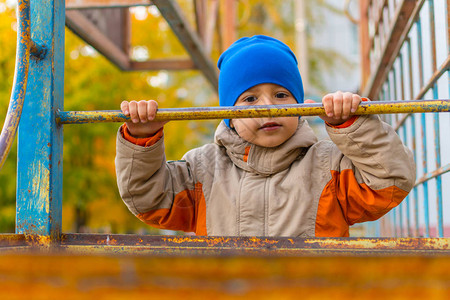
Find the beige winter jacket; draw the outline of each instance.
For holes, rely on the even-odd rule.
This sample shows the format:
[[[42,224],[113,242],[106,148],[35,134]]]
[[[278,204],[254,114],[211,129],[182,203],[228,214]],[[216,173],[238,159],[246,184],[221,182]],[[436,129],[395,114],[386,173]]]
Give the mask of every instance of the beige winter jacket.
[[[131,212],[147,224],[160,228],[193,232],[199,235],[224,236],[287,236],[310,237],[319,236],[344,237],[349,235],[349,226],[356,223],[378,219],[401,202],[412,188],[415,178],[415,167],[411,153],[403,144],[392,128],[375,116],[361,116],[348,128],[326,128],[332,141],[318,141],[306,121],[301,120],[294,136],[276,148],[265,148],[251,144],[242,139],[222,122],[217,129],[214,143],[189,151],[181,161],[165,161],[163,138],[154,138],[150,147],[138,146],[126,140],[119,131],[117,140],[116,172],[120,194]]]

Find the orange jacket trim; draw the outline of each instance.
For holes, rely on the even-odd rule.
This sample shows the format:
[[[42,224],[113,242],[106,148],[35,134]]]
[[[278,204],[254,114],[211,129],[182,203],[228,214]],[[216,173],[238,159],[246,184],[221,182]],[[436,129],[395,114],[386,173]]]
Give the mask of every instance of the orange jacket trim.
[[[354,116],[353,116],[349,119],[343,123],[338,125],[334,125],[327,122],[325,123],[329,126],[333,128],[346,128],[352,125],[358,118],[358,116],[356,115]]]
[[[143,138],[137,138],[132,136],[129,131],[126,125],[126,123],[124,123],[121,128],[121,133],[124,138],[128,141],[136,145],[145,147],[149,147],[153,145],[162,138],[163,134],[163,128],[159,129],[156,133],[149,137]]]
[[[250,152],[251,147],[250,146],[246,146],[248,147],[245,147],[245,152],[243,157],[243,161],[246,162],[248,161],[248,157]]]
[[[349,226],[357,223],[376,220],[396,206],[407,196],[407,192],[395,186],[393,186],[378,190],[373,190],[364,183],[360,184],[357,182],[352,170],[348,169],[340,172],[331,170],[332,178],[325,187],[320,197],[316,221],[315,232],[316,237],[349,237]]]
[[[156,209],[145,213],[141,213],[137,215],[139,219],[147,224],[157,228],[175,230],[181,230],[187,232],[194,232],[198,235],[207,235],[206,224],[206,205],[201,183],[197,183],[193,190],[184,190],[176,195],[175,195],[172,207],[170,208]]]

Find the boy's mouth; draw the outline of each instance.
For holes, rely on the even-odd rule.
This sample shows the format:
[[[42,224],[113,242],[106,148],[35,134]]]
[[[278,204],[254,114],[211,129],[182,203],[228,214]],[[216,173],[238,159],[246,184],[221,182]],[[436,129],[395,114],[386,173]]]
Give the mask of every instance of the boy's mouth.
[[[263,124],[259,129],[266,131],[270,131],[279,129],[282,126],[278,123],[274,122],[267,122]]]

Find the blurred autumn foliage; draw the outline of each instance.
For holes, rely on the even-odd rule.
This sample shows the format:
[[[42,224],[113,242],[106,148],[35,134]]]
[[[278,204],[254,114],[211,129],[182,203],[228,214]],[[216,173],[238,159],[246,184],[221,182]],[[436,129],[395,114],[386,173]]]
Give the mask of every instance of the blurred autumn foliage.
[[[158,233],[153,229],[142,223],[129,212],[119,197],[114,170],[115,138],[119,124],[90,124],[86,125],[65,125],[64,130],[64,150],[63,163],[64,169],[63,192],[63,232],[107,232],[116,233],[147,232]],[[210,84],[196,71],[182,71],[122,72],[83,41],[66,29],[65,66],[65,110],[97,110],[118,109],[122,100],[156,99],[161,107],[180,107],[218,105],[218,99]],[[188,57],[183,48],[155,7],[131,7],[132,25],[131,56],[135,59]],[[238,8],[239,20],[237,37],[265,34],[281,39],[294,49],[295,31],[292,1],[249,0],[239,2]],[[15,12],[11,1],[0,0],[0,100],[1,118],[5,117],[8,105],[14,72],[16,36]],[[185,122],[170,122],[165,127],[166,154],[168,159],[180,159],[187,150],[211,141],[217,121]],[[15,216],[16,159],[17,153],[15,145],[0,173],[0,232],[14,232]],[[187,15],[192,17],[192,1],[178,1]],[[212,52],[213,61],[217,61],[219,50],[216,35]],[[314,5],[320,5],[325,1],[308,2],[310,12]],[[311,64],[313,68],[317,59],[312,51]],[[311,22],[320,22],[310,16]]]

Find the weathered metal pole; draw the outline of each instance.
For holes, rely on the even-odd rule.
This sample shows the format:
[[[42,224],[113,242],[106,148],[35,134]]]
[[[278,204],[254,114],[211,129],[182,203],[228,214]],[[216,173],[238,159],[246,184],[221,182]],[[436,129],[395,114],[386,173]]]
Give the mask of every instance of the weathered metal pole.
[[[64,59],[65,0],[37,0],[31,2],[31,38],[36,41],[48,50],[47,54],[39,57],[32,56],[30,60],[29,77],[23,114],[19,127],[18,142],[18,155],[16,233],[32,234],[44,236],[45,241],[58,241],[61,231],[62,187],[62,144],[63,140],[62,127],[56,123],[56,112],[63,107]]]
[[[174,108],[168,109],[158,109],[156,116],[155,121],[188,120],[252,118],[271,117],[302,116],[313,116],[326,115],[322,104],[299,104],[272,106],[251,106],[245,107],[241,106],[223,107]],[[401,113],[447,112],[450,112],[450,100],[422,100],[420,101],[396,101],[384,102],[378,101],[361,103],[355,115],[380,114]],[[118,110],[113,111],[66,111],[58,112],[57,117],[57,123],[64,124],[98,123],[105,122],[124,122],[130,119]]]

